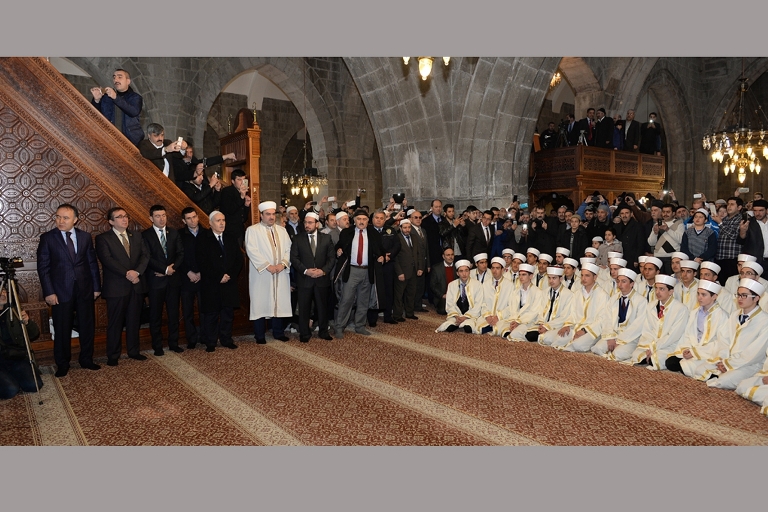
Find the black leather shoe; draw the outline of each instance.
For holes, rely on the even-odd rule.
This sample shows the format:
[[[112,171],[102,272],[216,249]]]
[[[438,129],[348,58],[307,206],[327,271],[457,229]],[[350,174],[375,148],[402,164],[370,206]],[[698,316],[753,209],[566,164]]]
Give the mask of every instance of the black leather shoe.
[[[113,366],[111,367],[118,366],[118,359],[108,359],[107,364],[107,366]]]
[[[468,326],[464,326],[463,329],[465,333],[472,333],[472,329],[471,327],[467,325]]]
[[[214,352],[215,350],[215,346],[207,346],[206,348],[206,352]]]
[[[237,349],[238,347],[235,343],[231,342],[233,343],[223,344],[222,343],[222,347],[225,347],[231,349]]]
[[[275,338],[275,339],[283,342],[288,342],[289,340],[289,338],[287,336],[283,335],[284,336],[276,337]]]
[[[409,315],[411,316],[406,316],[407,319],[414,320],[418,320],[418,317],[414,315]]]
[[[310,339],[311,338],[300,338],[299,342],[300,341],[302,343],[308,343]]]
[[[385,318],[384,323],[389,324],[397,324],[397,321],[393,319],[386,319]]]
[[[61,378],[61,377],[65,377],[68,373],[69,369],[69,367],[61,367],[56,369],[55,376]]]
[[[397,323],[398,322],[404,322],[406,321],[405,318],[401,318],[403,317],[395,319]]]
[[[258,339],[258,338],[255,340],[257,344],[267,344],[266,339]]]
[[[164,353],[163,349],[158,349],[160,350],[155,350],[154,353],[155,356],[163,356],[164,354]]]
[[[129,358],[135,360],[142,361],[147,360],[147,357],[141,354],[138,354],[134,355],[128,355]]]
[[[184,352],[184,349],[178,346],[173,346],[175,347],[169,347],[169,351],[170,350],[176,353],[180,353]]]
[[[195,349],[197,343],[188,343],[187,345],[187,349],[190,350]]]
[[[446,328],[446,332],[453,332],[457,330],[458,330],[458,326],[454,324],[455,325],[451,325]]]
[[[92,362],[88,363],[82,363],[80,364],[81,368],[85,369],[94,370],[98,370],[102,367],[101,366]]]

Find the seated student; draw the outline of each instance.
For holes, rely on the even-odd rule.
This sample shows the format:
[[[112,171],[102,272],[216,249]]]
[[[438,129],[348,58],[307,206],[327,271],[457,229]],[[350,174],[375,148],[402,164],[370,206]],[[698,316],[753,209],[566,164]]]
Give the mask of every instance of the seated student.
[[[715,356],[697,365],[693,372],[693,377],[706,382],[711,387],[735,390],[741,381],[755,374],[762,366],[766,359],[766,347],[768,343],[768,336],[765,335],[768,328],[768,316],[758,304],[761,295],[765,293],[765,288],[757,281],[750,279],[742,279],[737,290],[739,308],[730,315],[729,321],[720,326],[717,334],[718,352]]]
[[[680,271],[680,262],[689,259],[686,253],[677,251],[679,252],[673,252],[670,259],[670,263],[672,271],[672,276],[676,278],[678,281],[681,280]]]
[[[470,271],[470,279],[474,279],[478,281],[482,284],[486,281],[486,277],[490,277],[488,270],[488,257],[487,253],[479,253],[473,257],[476,267]]]
[[[513,340],[525,340],[533,342],[540,341],[540,337],[550,330],[557,331],[570,319],[572,308],[571,304],[574,294],[562,284],[563,269],[558,267],[547,267],[549,290],[544,296],[544,306],[533,324],[522,325],[513,331],[508,337]],[[521,332],[524,337],[520,339]]]
[[[599,250],[592,247],[589,247],[585,249],[583,257],[587,257],[594,258],[596,263],[598,255],[599,255]]]
[[[764,269],[760,264],[754,261],[744,261],[740,267],[738,276],[742,279],[747,279],[754,280],[758,282],[768,289],[767,285],[761,281],[765,281],[761,276]],[[735,292],[731,297],[731,307],[729,308],[731,312],[739,308],[737,297]]]
[[[601,337],[604,323],[603,316],[610,299],[607,293],[597,285],[596,281],[599,268],[596,264],[586,263],[581,270],[581,288],[574,293],[571,303],[572,311],[571,316],[558,331],[552,330],[541,336],[541,343],[566,351],[579,352],[587,352]]]
[[[546,292],[548,287],[547,270],[548,266],[552,263],[553,259],[551,255],[545,253],[541,253],[539,257],[537,264],[536,284],[541,290]]]
[[[736,389],[736,393],[745,398],[753,401],[762,407],[759,413],[768,416],[768,358],[762,368],[762,369],[754,375],[743,380],[739,384]]]
[[[503,258],[506,265],[503,272],[503,277],[511,281],[516,289],[519,285],[519,268],[521,264],[526,263],[527,259],[526,255],[521,253],[513,253],[503,252]]]
[[[531,265],[536,266],[538,262],[539,256],[542,252],[533,247],[528,247],[526,255],[526,263]]]
[[[610,312],[604,318],[603,334],[601,338],[590,350],[594,353],[610,360],[625,361],[629,359],[634,351],[641,336],[645,311],[649,306],[643,297],[634,290],[637,274],[632,270],[620,267],[617,271],[616,282],[618,291],[616,295],[612,296],[606,309]]]
[[[675,351],[684,331],[688,319],[689,311],[683,304],[674,299],[674,292],[675,279],[669,275],[659,274],[654,277],[655,298],[654,302],[650,302],[646,311],[642,333],[637,346],[630,359],[634,365],[647,365],[650,370],[662,370],[666,368],[665,363],[670,354]],[[646,262],[646,266],[654,264]]]
[[[721,267],[717,264],[713,262],[702,262],[700,266],[700,280],[703,281],[718,282],[719,285],[718,276],[721,271]],[[733,298],[728,296],[728,293],[723,285],[723,288],[717,297],[717,303],[728,316],[733,312],[734,306]]]
[[[693,376],[695,368],[704,361],[717,356],[719,346],[717,342],[717,332],[720,327],[728,322],[729,316],[717,303],[718,295],[723,288],[717,283],[703,280],[697,284],[697,301],[699,307],[691,311],[683,336],[675,352],[672,353],[665,363],[668,370],[683,373],[689,377]]]
[[[680,268],[680,279],[675,286],[674,294],[675,298],[681,302],[691,311],[699,309],[699,305],[697,301],[697,293],[699,280],[694,276],[699,267],[699,263],[693,260],[683,260],[679,262]]]
[[[639,293],[644,297],[648,303],[654,303],[657,299],[655,289],[656,276],[657,276],[663,264],[659,258],[653,257],[645,257],[645,263],[640,264],[643,277],[642,283],[637,284],[641,286],[636,287]]]
[[[469,260],[460,260],[455,265],[458,278],[448,284],[446,295],[446,306],[447,320],[437,328],[434,332],[452,332],[461,328],[467,333],[478,333],[475,322],[481,317],[483,306],[483,287],[477,280],[469,280],[470,264]]]
[[[546,296],[537,286],[533,285],[532,280],[535,273],[535,266],[524,263],[519,267],[519,284],[509,301],[508,310],[503,313],[504,320],[507,324],[501,335],[511,341],[526,341],[526,333],[538,318],[545,306]]]
[[[581,278],[579,270],[579,262],[572,258],[564,258],[563,263],[564,274],[562,280],[564,286],[573,292],[579,290]]]
[[[507,331],[509,322],[504,319],[516,286],[509,279],[504,279],[503,274],[505,263],[502,257],[494,257],[491,261],[490,275],[483,285],[483,305],[481,318],[478,319],[476,325],[481,334],[490,334],[500,336]]]
[[[599,266],[600,270],[597,280],[599,286],[609,293],[609,295],[613,295],[613,291],[615,291],[615,272],[611,272],[611,265],[610,261],[613,259],[625,261],[620,267],[626,267],[626,261],[622,257],[622,253],[611,251],[607,253],[608,259],[607,264],[605,268]]]
[[[743,263],[749,261],[756,262],[757,258],[751,255],[742,253],[737,255],[737,274],[729,277],[724,284],[725,291],[724,294],[727,295],[730,300],[732,300],[737,290],[739,282],[742,278],[740,274]],[[768,281],[762,278],[757,280],[767,288],[768,288]]]
[[[0,399],[9,399],[14,397],[22,390],[26,392],[36,392],[35,378],[39,389],[43,386],[39,368],[33,357],[34,371],[34,378],[33,376],[22,328],[22,324],[26,325],[27,333],[31,341],[39,337],[40,331],[36,323],[30,320],[26,311],[22,311],[20,320],[15,309],[11,310],[6,289],[2,288],[0,292]]]
[[[565,258],[567,258],[570,256],[570,252],[567,248],[561,247],[557,247],[555,253],[555,259],[554,263],[559,266],[562,266]]]

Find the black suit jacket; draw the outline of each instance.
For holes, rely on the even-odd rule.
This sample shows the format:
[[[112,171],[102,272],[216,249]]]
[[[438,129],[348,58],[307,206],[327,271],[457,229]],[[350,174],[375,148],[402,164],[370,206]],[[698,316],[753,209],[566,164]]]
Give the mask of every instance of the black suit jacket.
[[[410,236],[411,242],[411,246],[409,246],[402,232],[398,232],[397,239],[400,245],[400,250],[394,261],[394,268],[395,276],[404,275],[406,279],[411,279],[417,275],[417,270],[425,271],[423,254],[421,254],[421,247],[416,241],[413,235]]]
[[[470,225],[468,229],[468,238],[467,242],[468,254],[465,254],[466,257],[472,258],[476,255],[482,253],[486,253],[490,256],[495,234],[493,222],[488,227],[490,235],[489,241],[486,244],[484,229],[481,221],[481,223]]]
[[[165,138],[162,148],[156,148],[147,138],[139,142],[138,147],[143,157],[149,160],[161,171],[164,169],[166,158],[169,163],[169,178],[173,181],[179,180],[179,176],[185,177],[187,173],[187,165],[184,161],[181,153],[177,151],[169,152],[163,155],[163,149],[173,142]]]
[[[240,191],[235,188],[233,184],[222,188],[220,192],[220,211],[225,215],[226,221],[226,226],[225,231],[234,235],[236,239],[240,239],[244,236],[245,230],[245,223],[250,207],[245,207],[245,199],[241,197]]]
[[[574,121],[573,127],[566,127],[566,138],[569,146],[573,146],[577,145],[579,137],[580,131],[580,126],[579,122]]]
[[[584,136],[587,142],[587,145],[591,146],[595,145],[595,136],[594,138],[595,130],[595,120],[592,121],[592,135],[590,139],[590,131],[589,127],[588,118],[583,118],[578,122],[579,130],[584,130]]]
[[[126,252],[118,235],[112,229],[97,236],[95,240],[98,258],[102,265],[103,279],[102,296],[106,298],[123,297],[129,295],[133,288],[138,294],[147,292],[145,273],[149,260],[149,251],[140,232],[127,230],[130,247],[130,258]],[[139,282],[135,285],[126,279],[126,273],[130,270],[134,270],[140,274]]]
[[[175,229],[166,227],[166,237],[167,257],[164,253],[159,239],[153,226],[141,232],[149,251],[150,258],[147,269],[147,283],[150,289],[159,289],[168,286],[180,286],[181,282],[181,275],[178,271],[182,266],[184,259],[184,248],[178,233]],[[166,268],[173,263],[174,273],[171,275],[165,275]],[[155,276],[155,272],[163,274],[163,277]]]
[[[185,227],[178,231],[181,242],[184,249],[184,258],[182,263],[176,270],[180,274],[179,278],[183,285],[193,285],[187,275],[189,271],[196,273],[200,272],[200,267],[197,261],[196,252],[197,241],[203,233],[207,232],[208,230],[199,225],[197,237],[195,236]]]
[[[59,302],[68,302],[74,299],[92,299],[95,292],[101,291],[98,265],[91,235],[75,227],[76,249],[76,256],[73,262],[69,250],[60,230],[55,228],[41,235],[37,251],[37,269],[44,296],[56,294]],[[73,297],[74,281],[77,281],[81,297]]]
[[[624,150],[631,151],[639,152],[640,138],[640,122],[634,120],[629,123],[628,129],[625,125],[624,138]],[[637,150],[634,146],[638,146]]]
[[[316,231],[316,248],[315,255],[312,254],[308,234],[304,233],[293,238],[290,255],[291,267],[295,272],[296,280],[298,288],[329,287],[331,283],[330,274],[336,261],[335,250],[330,235]],[[310,268],[319,268],[326,274],[321,277],[312,278],[305,275],[304,271]]]
[[[208,181],[204,179],[200,188],[190,181],[177,182],[181,191],[208,215],[215,209],[219,208],[221,192],[216,190],[209,185]]]
[[[757,263],[758,263],[765,268],[765,262],[763,256],[765,248],[765,240],[763,239],[762,232],[758,224],[758,221],[754,217],[750,217],[747,233],[745,238],[741,238],[737,233],[736,242],[742,245],[741,253],[749,254],[757,258]]]
[[[613,148],[614,123],[612,118],[605,116],[603,119],[595,124],[594,137],[595,142],[593,146],[611,149]]]
[[[220,244],[212,231],[207,230],[198,235],[196,250],[196,259],[201,272],[200,288],[201,294],[200,311],[204,313],[218,313],[222,308],[227,307],[238,308],[239,304],[238,277],[242,269],[243,263],[243,255],[237,238],[225,231],[223,235],[224,251],[222,251]],[[220,283],[225,274],[230,275],[230,280],[225,283]]]
[[[384,254],[382,244],[381,235],[369,224],[366,229],[368,240],[368,266],[369,282],[373,283],[375,276],[381,279],[381,272],[382,264],[376,260]],[[342,249],[342,254],[340,259],[347,259],[347,264],[344,268],[342,275],[342,281],[348,281],[350,270],[350,266],[349,262],[356,258],[356,248],[353,249],[352,245],[357,227],[351,226],[342,230],[339,236],[339,241],[336,245],[335,250]]]
[[[430,266],[442,261],[443,239],[442,233],[449,233],[452,227],[448,220],[441,216],[439,222],[436,222],[430,211],[423,218],[421,228],[427,233],[428,251],[428,258]]]

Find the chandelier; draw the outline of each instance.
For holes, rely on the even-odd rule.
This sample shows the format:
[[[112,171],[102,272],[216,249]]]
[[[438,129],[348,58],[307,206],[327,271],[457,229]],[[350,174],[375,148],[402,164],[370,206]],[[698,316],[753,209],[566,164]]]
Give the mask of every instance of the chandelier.
[[[562,77],[560,71],[556,71],[558,72],[555,72],[550,82],[549,89],[551,90],[555,88],[561,81]]]
[[[761,170],[760,153],[762,154],[762,158],[768,160],[768,140],[766,140],[766,130],[761,126],[761,130],[755,130],[746,125],[744,113],[745,105],[745,94],[750,89],[742,70],[742,76],[739,80],[739,100],[738,115],[735,125],[727,126],[721,130],[713,130],[705,135],[703,139],[703,149],[710,152],[711,161],[723,164],[723,170],[726,177],[731,173],[737,174],[739,183],[744,183],[747,170],[759,175]],[[762,113],[762,108],[758,105],[758,110]]]
[[[305,169],[303,174],[289,174],[285,171],[282,175],[282,184],[291,186],[290,190],[292,195],[297,195],[302,194],[305,199],[311,194],[319,194],[321,186],[327,186],[328,182],[327,175],[321,175],[317,174],[317,169]]]
[[[427,80],[427,79],[431,73],[432,65],[434,61],[434,57],[418,57],[417,60],[418,60],[419,72],[423,80]],[[450,57],[442,57],[445,66],[449,66]],[[403,57],[404,64],[408,66],[411,57]]]

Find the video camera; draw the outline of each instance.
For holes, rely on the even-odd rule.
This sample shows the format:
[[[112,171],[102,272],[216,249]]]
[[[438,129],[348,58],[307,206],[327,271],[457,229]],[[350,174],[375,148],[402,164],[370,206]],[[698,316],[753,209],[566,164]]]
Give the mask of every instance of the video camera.
[[[19,257],[10,257],[12,258],[4,257],[0,257],[0,271],[7,274],[11,274],[15,268],[23,266],[23,258]]]

